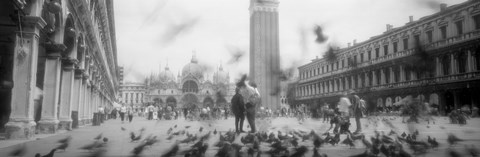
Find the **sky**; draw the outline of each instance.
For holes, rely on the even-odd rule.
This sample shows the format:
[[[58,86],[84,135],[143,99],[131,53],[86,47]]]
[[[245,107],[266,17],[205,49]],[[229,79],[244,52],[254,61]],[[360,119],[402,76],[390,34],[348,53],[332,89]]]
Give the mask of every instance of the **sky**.
[[[211,77],[220,64],[229,72],[232,81],[244,74],[248,74],[249,64],[249,0],[143,0],[139,1],[125,0],[115,0],[114,3],[118,61],[119,66],[124,66],[125,82],[141,82],[152,73],[158,73],[168,65],[170,69],[176,76],[191,59],[194,53],[205,69],[206,75]],[[438,12],[440,8],[440,3],[445,3],[449,6],[460,3],[466,0],[280,0],[279,13],[280,60],[282,69],[294,68],[308,63],[317,56],[320,58],[330,45],[345,47],[354,40],[361,42],[366,40],[373,36],[382,34],[386,29],[386,24],[390,24],[396,27],[402,26],[408,22],[410,15],[416,20],[422,17]],[[325,43],[315,43],[314,27],[320,25],[328,39]],[[237,60],[234,59],[235,54],[245,54]]]

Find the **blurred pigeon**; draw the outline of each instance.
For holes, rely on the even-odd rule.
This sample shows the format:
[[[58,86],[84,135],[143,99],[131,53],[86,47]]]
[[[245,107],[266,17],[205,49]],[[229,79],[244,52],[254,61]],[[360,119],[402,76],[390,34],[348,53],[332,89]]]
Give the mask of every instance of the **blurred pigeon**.
[[[26,152],[26,148],[25,144],[21,144],[23,145],[19,146],[9,153],[10,156],[24,156]]]
[[[173,145],[167,152],[160,156],[163,157],[172,157],[176,156],[176,152],[177,153],[179,149],[179,145],[177,143]]]
[[[448,136],[447,140],[450,145],[454,145],[459,142],[463,141],[464,140],[460,139],[453,134],[449,133],[451,134],[448,134]]]
[[[217,134],[217,130],[215,129],[213,133],[215,136]]]
[[[55,154],[56,149],[52,149],[48,154],[42,156],[40,153],[38,153],[34,156],[36,157],[54,157],[54,152]]]
[[[289,157],[303,157],[308,150],[309,149],[305,146],[300,146],[300,147],[296,149],[295,153],[294,153]]]
[[[58,147],[56,147],[57,150],[61,150],[65,151],[66,149],[67,147],[68,149],[69,143],[70,142],[68,142],[60,144]]]
[[[70,136],[68,136],[64,138],[57,141],[59,143],[66,143],[71,142],[69,141],[73,138]]]
[[[108,142],[109,139],[106,137],[104,137],[103,140],[103,142],[106,142],[104,143]]]
[[[125,131],[127,130],[123,127],[121,127],[122,132],[123,131]]]
[[[104,133],[101,133],[95,137],[94,140],[100,140],[102,138],[103,134]]]

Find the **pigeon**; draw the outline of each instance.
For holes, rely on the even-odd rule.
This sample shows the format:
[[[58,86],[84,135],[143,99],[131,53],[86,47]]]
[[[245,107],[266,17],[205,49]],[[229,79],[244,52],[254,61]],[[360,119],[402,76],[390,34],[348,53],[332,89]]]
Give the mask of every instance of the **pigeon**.
[[[372,147],[372,143],[370,143],[367,139],[366,141],[365,137],[362,138],[362,142],[367,148],[371,148]]]
[[[104,133],[101,133],[95,137],[94,140],[100,140],[102,138],[103,134]]]
[[[61,150],[65,151],[66,149],[67,147],[68,149],[69,143],[70,142],[68,142],[60,144],[58,147],[56,147],[57,150]]]
[[[71,142],[69,141],[73,138],[70,136],[68,136],[64,138],[57,141],[57,143],[66,143]]]
[[[143,127],[138,131],[143,132],[147,129],[144,127]]]
[[[199,130],[199,132],[202,132],[203,131],[203,127],[200,127]]]
[[[163,157],[174,157],[178,151],[179,150],[179,146],[178,144],[174,144],[172,147],[172,148],[162,155],[160,156]]]
[[[96,141],[90,144],[85,145],[81,147],[80,148],[80,149],[85,150],[91,151],[98,147],[99,145],[100,144]]]
[[[190,128],[190,126],[185,126],[186,129]]]
[[[171,128],[169,128],[167,132],[167,134],[169,134],[174,130]]]
[[[132,152],[133,156],[137,156],[142,153],[144,149],[147,145],[144,143],[142,144],[141,144],[133,149]]]
[[[127,130],[123,127],[121,127],[122,132],[123,131],[125,131]]]
[[[36,157],[54,157],[54,152],[55,154],[56,149],[52,149],[48,154],[42,156],[40,153],[38,153],[34,156]]]
[[[406,137],[406,133],[404,131],[401,135],[401,137],[405,138]]]
[[[314,148],[318,148],[322,146],[321,145],[326,141],[324,140],[320,137],[321,136],[316,135],[315,134],[313,142]]]
[[[16,148],[8,154],[11,156],[24,156],[26,152],[26,148],[25,144],[22,145]]]
[[[391,130],[388,135],[390,136],[396,134],[396,132],[392,130]]]
[[[217,134],[217,130],[215,129],[213,133],[215,136]]]
[[[462,157],[462,155],[458,152],[452,149],[449,149],[448,152],[449,156],[452,157]]]
[[[142,137],[142,135],[141,134],[137,136],[135,136],[135,135],[132,131],[131,133],[131,137],[130,135],[131,139],[131,142],[139,141]]]
[[[109,139],[106,137],[104,137],[103,140],[103,142],[106,142],[104,143],[108,142]]]
[[[432,148],[438,148],[439,144],[436,140],[436,138],[433,138],[430,144],[431,144]]]
[[[351,147],[349,148],[355,147],[355,144],[354,144],[352,139],[351,139],[350,135],[347,135],[347,138],[342,141],[341,143],[347,145]]]
[[[289,157],[303,157],[308,150],[309,149],[305,146],[300,146],[298,149],[297,147],[295,153],[294,153]]]
[[[471,147],[466,146],[466,153],[467,151],[469,155],[473,157],[477,157],[479,156],[479,152],[478,149],[476,149],[474,145],[471,145]]]
[[[174,128],[177,128],[177,125],[175,125]]]
[[[454,145],[459,142],[463,141],[464,140],[460,139],[453,134],[449,134],[447,140],[450,145]]]

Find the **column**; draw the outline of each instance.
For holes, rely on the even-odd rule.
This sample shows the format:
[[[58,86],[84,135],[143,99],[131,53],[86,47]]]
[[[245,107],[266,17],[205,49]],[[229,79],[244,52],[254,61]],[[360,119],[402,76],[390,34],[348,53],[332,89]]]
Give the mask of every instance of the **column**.
[[[345,78],[345,88],[346,90],[350,89],[350,87],[349,83],[350,79],[349,78],[351,77],[347,76]]]
[[[369,81],[368,72],[365,72],[364,75],[365,81],[364,79],[365,84],[364,82],[365,86],[366,87],[372,86],[369,84]]]
[[[356,88],[356,84],[355,75],[352,75],[351,78],[351,82],[352,86],[351,89],[355,89]]]
[[[328,83],[329,81],[329,92],[333,92],[333,80],[329,80]]]
[[[441,65],[440,60],[438,56],[436,56],[435,59],[435,63],[436,67],[435,65],[436,75],[434,76],[439,77],[441,76]]]
[[[11,92],[11,105],[11,110],[9,122],[5,124],[5,128],[6,138],[9,139],[32,138],[35,134],[36,124],[34,121],[34,101],[36,82],[37,65],[39,45],[39,37],[40,31],[46,24],[44,20],[40,17],[40,13],[31,11],[31,14],[35,16],[25,16],[23,19],[24,30],[23,34],[17,31],[14,56],[13,76],[14,85]],[[43,1],[33,1],[30,7],[34,9],[41,9],[42,7]],[[19,45],[23,42],[23,46]]]
[[[372,80],[373,85],[371,86],[374,86],[378,85],[377,79],[376,70],[372,70],[372,76],[373,82]]]
[[[383,68],[381,69],[380,70],[381,75],[380,73],[381,76],[381,80],[380,84],[382,85],[386,83],[385,73]]]
[[[323,82],[320,82],[319,85],[320,90],[320,94],[323,94],[324,92]]]
[[[88,90],[86,80],[84,76],[84,73],[82,72],[82,90],[81,98],[79,106],[79,122],[80,126],[84,126],[86,123],[85,124],[86,114],[86,102],[87,104],[86,97],[87,99]]]
[[[61,96],[60,102],[59,113],[59,121],[60,119],[59,128],[57,129],[64,130],[71,130],[72,128],[72,121],[73,121],[71,117],[72,109],[73,95],[73,91],[75,75],[74,66],[78,60],[74,59],[63,59],[63,70],[62,75],[61,92],[60,96]]]
[[[332,79],[333,87],[332,91],[335,92],[336,92],[338,87],[337,86],[336,80],[337,81],[336,79]]]
[[[358,88],[362,88],[363,86],[362,87],[362,82],[363,80],[361,78],[361,74],[359,74],[355,76],[359,79],[357,79],[358,87]]]
[[[344,79],[342,76],[340,79],[340,90],[342,91],[346,89],[344,89],[343,80]]]
[[[454,54],[450,54],[450,63],[451,69],[450,67],[451,71],[451,75],[457,74],[456,63],[456,59]]]
[[[72,123],[72,127],[74,128],[78,128],[79,125],[80,127],[81,121],[81,117],[80,115],[81,111],[82,97],[83,93],[82,76],[82,71],[79,69],[75,69],[75,75],[73,91],[73,95],[72,100],[73,98],[72,105],[72,112],[76,113],[77,117],[73,117],[77,119],[72,119],[77,123]]]
[[[48,45],[47,50],[47,56],[45,65],[44,86],[44,91],[42,106],[42,117],[39,123],[38,131],[41,133],[48,134],[56,133],[58,126],[59,122],[58,117],[58,108],[59,102],[60,90],[61,60],[61,56],[60,52],[64,50],[65,46],[61,44],[55,45]]]
[[[390,83],[395,83],[395,74],[393,70],[393,67],[389,67],[390,75]]]
[[[466,72],[473,72],[473,65],[472,58],[473,58],[470,50],[467,50],[467,67]]]
[[[405,80],[405,70],[403,65],[401,65],[399,66],[400,72],[400,82],[404,82]]]

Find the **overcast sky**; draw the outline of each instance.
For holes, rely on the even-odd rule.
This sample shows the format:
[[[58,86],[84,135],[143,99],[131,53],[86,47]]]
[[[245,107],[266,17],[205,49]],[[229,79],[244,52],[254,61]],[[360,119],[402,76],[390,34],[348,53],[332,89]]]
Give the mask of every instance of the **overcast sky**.
[[[125,81],[139,82],[152,73],[159,73],[159,68],[164,69],[167,63],[175,75],[182,70],[183,66],[189,62],[194,50],[200,63],[205,65],[206,72],[211,76],[216,68],[222,63],[225,69],[229,71],[232,81],[241,74],[248,73],[249,59],[249,0],[143,0],[139,1],[125,0],[115,0],[115,15],[118,59],[119,65],[125,67]],[[378,35],[386,30],[386,24],[391,24],[395,27],[402,26],[407,22],[410,15],[414,16],[414,20],[438,12],[440,3],[445,3],[449,6],[460,3],[466,0],[280,0],[279,10],[280,32],[280,44],[281,66],[284,68],[306,64],[317,56],[321,57],[328,44],[344,47],[355,39],[359,42],[364,41],[373,36]],[[315,25],[321,25],[329,40],[323,44],[315,44],[315,35],[313,31]],[[243,52],[246,54],[237,62],[232,62],[232,53]]]

